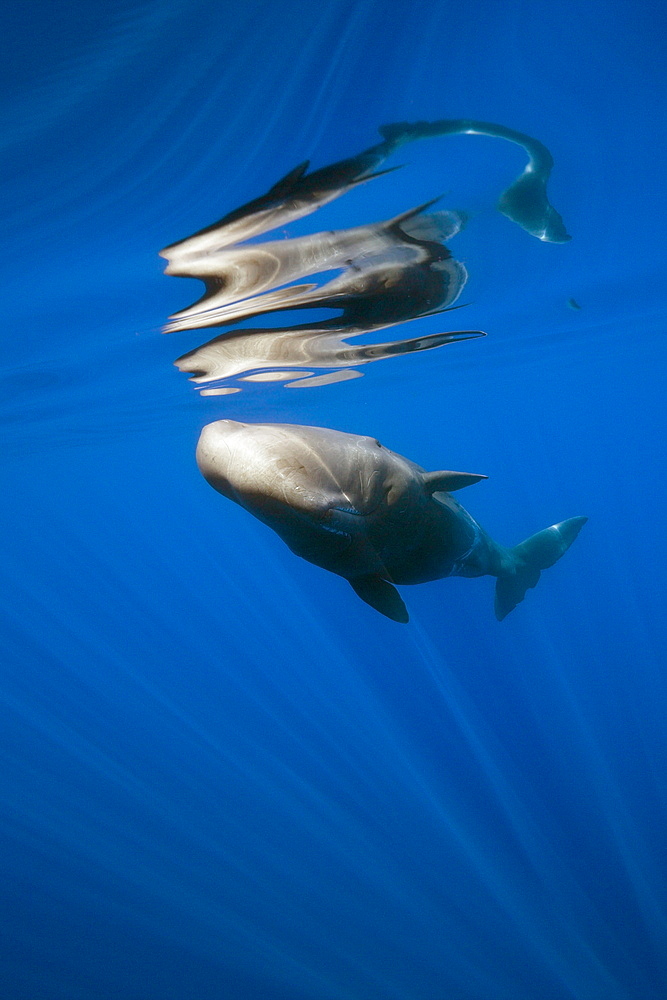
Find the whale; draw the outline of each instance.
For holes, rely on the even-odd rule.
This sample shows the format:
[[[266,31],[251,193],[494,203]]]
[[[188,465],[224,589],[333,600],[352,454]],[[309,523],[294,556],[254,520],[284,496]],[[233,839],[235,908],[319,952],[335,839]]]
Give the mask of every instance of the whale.
[[[245,423],[224,418],[203,426],[197,446],[196,461],[205,480],[224,497],[233,501],[276,532],[296,555],[349,581],[356,594],[371,607],[394,622],[407,623],[410,615],[396,586],[425,583],[452,576],[470,577],[495,576],[495,613],[498,620],[504,619],[539,581],[542,570],[549,568],[568,550],[588,518],[572,517],[539,531],[512,548],[497,544],[451,494],[486,479],[485,475],[454,471],[429,471],[382,445],[376,438],[320,427],[283,423]]]

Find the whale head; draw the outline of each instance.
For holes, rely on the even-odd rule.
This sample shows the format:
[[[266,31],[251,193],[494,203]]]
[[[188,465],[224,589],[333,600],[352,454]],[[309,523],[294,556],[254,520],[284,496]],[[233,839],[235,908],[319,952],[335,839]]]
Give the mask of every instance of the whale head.
[[[375,438],[350,434],[325,428],[284,424],[249,424],[226,419],[208,424],[203,428],[197,448],[197,463],[205,479],[219,492],[270,523],[277,517],[285,519],[296,516],[320,523],[335,513],[364,516],[395,505],[414,481],[418,466],[385,448]]]

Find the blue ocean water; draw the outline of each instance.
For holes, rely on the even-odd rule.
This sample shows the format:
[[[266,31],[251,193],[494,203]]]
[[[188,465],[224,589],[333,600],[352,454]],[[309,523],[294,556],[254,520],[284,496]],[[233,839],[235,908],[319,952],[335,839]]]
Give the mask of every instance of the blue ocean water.
[[[159,0],[56,4],[3,5],[4,351],[2,370],[4,433],[0,816],[3,938],[0,995],[7,1000],[655,1000],[667,996],[667,789],[664,576],[665,95],[664,8],[651,0],[484,0],[288,2]],[[409,337],[458,328],[485,330],[488,337],[367,365],[355,380],[304,389],[252,382],[232,396],[202,396],[171,362],[206,339],[200,330],[161,335],[165,319],[198,296],[195,281],[164,277],[158,251],[260,194],[306,157],[316,169],[366,149],[385,122],[477,118],[527,133],[547,145],[556,161],[548,190],[573,239],[557,245],[536,240],[493,208],[499,194],[525,165],[523,150],[493,137],[457,135],[411,144],[395,155],[402,169],[357,188],[289,230],[301,234],[383,220],[438,195],[471,218],[450,247],[470,272],[461,311],[409,323]],[[221,418],[315,424],[371,436],[426,467],[483,471],[490,479],[465,491],[465,505],[497,541],[510,545],[563,518],[583,514],[591,519],[572,548],[504,622],[494,620],[492,579],[452,579],[403,589],[411,624],[389,622],[359,600],[344,580],[295,557],[269,529],[209,489],[193,455],[202,425]]]

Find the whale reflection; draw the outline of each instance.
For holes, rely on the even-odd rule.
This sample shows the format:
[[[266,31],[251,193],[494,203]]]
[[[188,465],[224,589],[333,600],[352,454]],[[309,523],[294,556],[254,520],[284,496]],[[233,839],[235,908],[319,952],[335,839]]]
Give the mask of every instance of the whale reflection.
[[[522,173],[500,196],[497,206],[499,211],[530,234],[545,242],[563,243],[571,240],[562,218],[548,200],[547,185],[554,163],[552,155],[543,143],[525,134],[501,125],[470,119],[455,119],[430,122],[397,123],[381,127],[380,133],[394,149],[405,143],[418,139],[455,134],[475,134],[505,139],[521,146],[528,155],[528,161]]]
[[[498,207],[500,211],[535,237],[548,242],[565,242],[570,239],[561,216],[549,202],[546,189],[554,164],[553,156],[544,144],[528,135],[502,125],[471,119],[444,119],[431,122],[404,122],[385,125],[379,129],[383,141],[354,156],[308,173],[309,161],[304,161],[273,185],[268,192],[229,213],[221,219],[194,234],[163,249],[160,254],[169,260],[168,274],[190,273],[179,270],[180,262],[193,255],[202,255],[224,246],[241,242],[304,217],[358,185],[395,169],[377,170],[394,151],[412,141],[455,134],[474,134],[500,138],[522,146],[528,157],[528,163],[520,175],[500,197]]]
[[[220,336],[178,358],[175,364],[182,371],[191,374],[191,381],[208,385],[240,377],[240,381],[281,381],[301,376],[297,387],[313,387],[334,381],[333,377],[326,378],[298,369],[347,369],[371,362],[404,354],[432,349],[462,340],[484,336],[483,331],[463,331],[431,334],[415,338],[376,344],[350,345],[345,339],[369,332],[369,327],[342,326],[333,319],[320,324],[283,328],[234,330]]]
[[[466,220],[462,213],[444,211],[423,215],[430,202],[387,221],[345,230],[321,232],[302,237],[236,247],[219,247],[203,255],[184,255],[178,258],[177,271],[171,262],[166,273],[198,278],[205,282],[205,294],[191,306],[171,316],[164,332],[228,324],[260,314],[288,309],[324,307],[342,310],[344,320],[352,324],[397,323],[453,304],[467,280],[466,270],[441,243],[458,233]],[[298,279],[335,270],[343,272],[322,286],[314,284],[287,284]]]
[[[490,135],[520,144],[529,156],[525,170],[500,197],[498,209],[532,235],[548,243],[570,240],[561,217],[547,199],[546,186],[554,161],[546,147],[531,137],[499,125],[467,119],[389,124],[379,129],[384,141],[354,156],[308,174],[308,161],[298,165],[264,194],[234,210],[215,223],[160,251],[167,261],[166,274],[203,280],[205,291],[196,302],[172,315],[163,330],[167,333],[233,324],[269,313],[316,308],[334,309],[339,315],[317,323],[274,328],[232,330],[181,356],[174,364],[200,384],[235,379],[243,381],[286,381],[297,376],[293,386],[322,384],[353,375],[350,369],[369,362],[485,335],[482,331],[470,330],[433,334],[368,345],[350,345],[347,339],[453,308],[467,280],[467,271],[445,245],[467,222],[463,211],[429,211],[433,200],[386,221],[292,238],[250,243],[246,241],[306,216],[354,187],[390,171],[378,169],[392,152],[413,140],[458,133]],[[205,392],[238,391],[238,387],[220,387]],[[303,369],[332,369],[325,375]]]
[[[246,241],[255,236],[288,224],[310,214],[323,205],[337,198],[355,186],[398,168],[380,171],[374,171],[393,151],[407,140],[401,138],[387,139],[353,157],[339,161],[308,174],[309,160],[304,161],[273,185],[268,192],[232,211],[219,220],[192,235],[163,249],[160,254],[171,262],[165,273],[172,274],[189,273],[178,270],[180,263],[190,257],[205,254],[225,246]]]
[[[423,214],[432,202],[385,222],[296,238],[238,247],[220,247],[204,255],[180,255],[177,273],[203,279],[206,291],[197,303],[172,316],[166,332],[222,325],[270,312],[317,307],[339,310],[340,316],[313,324],[229,331],[180,357],[175,363],[180,370],[190,373],[194,382],[208,383],[237,378],[241,381],[282,381],[303,374],[303,378],[289,387],[314,386],[333,382],[335,377],[299,372],[301,368],[347,369],[372,361],[428,349],[484,335],[482,331],[455,331],[368,345],[349,345],[346,339],[387,328],[409,320],[450,310],[468,279],[465,267],[453,258],[443,241],[457,234],[465,223],[464,214],[450,211]],[[324,284],[285,285],[289,280],[335,271],[338,275]]]

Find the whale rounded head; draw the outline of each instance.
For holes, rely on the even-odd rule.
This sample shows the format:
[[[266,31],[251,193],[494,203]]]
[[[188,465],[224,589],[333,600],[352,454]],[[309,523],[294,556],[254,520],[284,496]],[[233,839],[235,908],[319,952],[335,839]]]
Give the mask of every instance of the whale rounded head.
[[[215,489],[232,499],[236,499],[233,494],[229,476],[235,458],[234,454],[233,439],[247,425],[230,419],[222,419],[205,425],[201,432],[196,451],[196,461],[203,476]]]
[[[409,487],[414,479],[415,464],[384,448],[374,437],[356,435],[325,428],[283,424],[250,424],[224,419],[206,425],[201,432],[196,454],[197,463],[205,479],[219,492],[256,513],[274,511],[279,506],[318,519],[332,509],[363,515],[371,513]]]
[[[276,433],[275,425],[261,424],[249,424],[229,419],[222,419],[206,425],[202,428],[196,451],[196,460],[202,474],[208,483],[221,494],[257,513],[256,504],[265,505],[271,497],[276,501],[285,500],[285,460],[281,458],[285,450]]]

